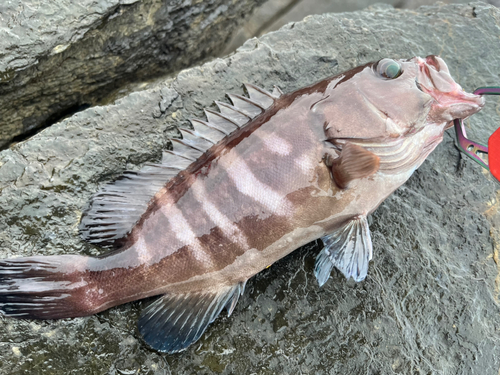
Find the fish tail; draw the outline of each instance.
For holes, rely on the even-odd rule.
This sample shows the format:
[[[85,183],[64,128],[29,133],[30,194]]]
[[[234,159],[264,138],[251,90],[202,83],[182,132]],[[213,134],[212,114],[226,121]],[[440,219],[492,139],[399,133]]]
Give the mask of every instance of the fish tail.
[[[89,293],[88,272],[86,266],[90,257],[75,255],[62,255],[60,256],[38,256],[0,260],[0,315],[20,318],[43,319],[55,319],[91,315],[96,308],[95,298]]]

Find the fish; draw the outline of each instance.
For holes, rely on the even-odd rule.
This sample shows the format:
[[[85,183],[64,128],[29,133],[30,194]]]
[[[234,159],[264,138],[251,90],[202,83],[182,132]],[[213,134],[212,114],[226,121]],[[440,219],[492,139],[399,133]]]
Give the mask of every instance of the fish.
[[[391,194],[408,179],[442,140],[444,133],[457,118],[464,119],[479,111],[485,104],[481,97],[466,92],[454,81],[444,60],[432,54],[424,58],[398,59],[383,58],[286,94],[276,87],[272,92],[251,84],[244,84],[248,96],[228,94],[231,104],[216,101],[219,111],[205,109],[206,120],[193,119],[190,124],[180,128],[182,138],[171,138],[172,149],[164,151],[161,163],[148,163],[141,170],[128,172],[96,193],[83,212],[79,228],[81,236],[90,243],[110,250],[96,257],[74,254],[0,259],[0,313],[6,317],[37,319],[55,319],[88,316],[124,303],[156,296],[156,300],[143,309],[138,321],[138,330],[147,346],[160,352],[173,353],[184,350],[199,339],[224,308],[231,315],[250,278],[296,249],[319,238],[324,246],[317,256],[314,271],[319,286],[324,286],[334,268],[359,283],[367,277],[373,249],[367,217]]]

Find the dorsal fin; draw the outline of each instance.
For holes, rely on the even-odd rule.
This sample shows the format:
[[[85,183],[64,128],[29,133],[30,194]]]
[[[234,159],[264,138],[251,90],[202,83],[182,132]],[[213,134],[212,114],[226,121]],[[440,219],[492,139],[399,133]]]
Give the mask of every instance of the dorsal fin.
[[[180,133],[181,131],[182,137],[181,142],[189,146],[198,150],[203,153],[207,150],[214,145],[214,143],[204,138],[201,134],[197,134],[191,130],[180,128]]]
[[[253,118],[260,114],[266,108],[248,98],[238,95],[232,94],[228,94],[228,96],[233,103],[234,106],[238,108],[243,112]]]
[[[231,119],[235,122],[240,126],[245,124],[252,119],[249,115],[248,115],[239,110],[235,107],[231,105],[224,103],[216,101],[216,105],[218,106],[221,113],[222,114],[227,117]]]
[[[183,136],[183,139],[196,139],[197,143],[201,142],[204,144],[209,145],[206,149],[210,148],[212,146],[217,143],[218,143],[218,140],[214,141],[202,134],[196,130],[192,130],[184,127],[178,128]],[[202,147],[201,143],[199,146]]]
[[[192,162],[191,160],[173,151],[167,150],[162,153],[162,158],[161,165],[163,166],[177,168],[179,172],[180,171],[186,169]]]
[[[272,94],[273,97],[278,98],[282,96],[283,94],[282,90],[277,86],[274,86]]]
[[[249,95],[250,99],[256,103],[260,104],[262,107],[267,108],[271,106],[276,98],[271,94],[265,90],[262,89],[256,86],[246,83],[245,87]]]
[[[217,112],[211,110],[205,109],[205,113],[209,124],[214,127],[222,131],[228,135],[239,128],[238,124],[229,118]]]
[[[190,120],[194,130],[180,127],[182,138],[172,139],[173,150],[165,151],[160,164],[147,164],[139,171],[127,171],[113,183],[107,185],[94,195],[82,216],[79,229],[81,234],[88,242],[104,246],[116,245],[116,241],[125,237],[146,211],[151,200],[165,185],[181,171],[187,168],[210,148],[219,142],[225,137],[251,121],[255,117],[271,106],[282,93],[276,87],[272,94],[261,88],[250,84],[244,84],[250,98],[238,95],[228,95],[234,105],[216,102],[221,113],[209,109],[205,109],[207,121],[195,119]]]
[[[174,151],[172,152],[179,156],[190,160],[194,162],[203,154],[203,152],[192,146],[184,140],[179,138],[175,138],[171,140],[173,144]]]
[[[82,237],[89,242],[103,246],[111,246],[118,240],[124,237],[146,210],[149,202],[156,192],[164,186],[165,182],[177,175],[184,165],[171,163],[169,167],[162,164],[149,164],[139,171],[127,171],[116,181],[103,187],[100,191],[93,196],[87,209],[82,216],[79,228]],[[186,160],[172,154],[172,161]]]
[[[191,119],[190,121],[195,131],[202,135],[206,139],[211,140],[214,144],[218,142],[226,136],[226,134],[220,130],[211,126],[211,125],[206,122],[196,119]]]

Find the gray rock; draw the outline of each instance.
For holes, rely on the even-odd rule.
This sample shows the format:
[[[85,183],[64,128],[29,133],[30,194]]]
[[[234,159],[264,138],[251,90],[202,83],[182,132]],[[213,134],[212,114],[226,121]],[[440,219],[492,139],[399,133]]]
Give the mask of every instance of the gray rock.
[[[0,372],[14,374],[28,373],[67,374],[93,373],[140,374],[278,374],[468,374],[497,375],[500,365],[499,265],[500,217],[498,212],[497,185],[477,166],[462,156],[454,145],[454,136],[450,133],[414,176],[376,211],[370,223],[375,251],[367,279],[358,285],[336,273],[319,289],[312,273],[318,246],[310,243],[251,279],[231,318],[221,316],[212,324],[199,342],[181,354],[164,355],[148,350],[141,342],[135,325],[143,302],[133,302],[90,317],[47,322],[0,320]],[[223,98],[225,92],[242,93],[241,82],[250,82],[270,89],[275,83],[287,92],[369,61],[388,56],[396,58],[439,53],[449,65],[452,75],[469,91],[479,86],[498,84],[500,65],[498,46],[500,11],[478,2],[471,5],[433,6],[410,12],[383,7],[361,12],[313,16],[257,39],[250,40],[233,55],[181,72],[176,78],[145,91],[134,93],[111,105],[93,108],[79,113],[0,154],[0,257],[70,253],[97,254],[102,251],[83,242],[77,234],[77,222],[88,199],[99,187],[117,177],[124,169],[138,169],[144,162],[158,160],[162,149],[169,146],[168,137],[177,134],[174,126],[191,117],[202,117],[202,109]],[[499,123],[493,105],[473,118],[471,133],[477,140],[493,132]]]
[[[0,148],[19,135],[28,133],[82,107],[94,104],[115,89],[131,81],[177,71],[205,58],[217,56],[224,46],[224,42],[247,14],[263,0],[254,1],[212,0],[203,1],[183,0],[156,1],[152,0],[84,0],[80,1],[62,0],[43,2],[36,0],[11,0],[0,3]]]
[[[399,8],[413,9],[423,5],[430,5],[435,3],[435,0],[387,0],[383,1],[379,0],[268,0],[262,5],[256,8],[253,13],[240,29],[235,33],[230,42],[224,50],[224,54],[232,52],[247,40],[253,37],[258,37],[266,33],[277,30],[288,23],[300,21],[308,15],[328,13],[333,12],[337,13],[344,12],[350,12],[363,9],[378,3],[384,3]],[[465,3],[470,2],[467,0],[440,0],[446,3]],[[500,0],[483,0],[499,7]]]

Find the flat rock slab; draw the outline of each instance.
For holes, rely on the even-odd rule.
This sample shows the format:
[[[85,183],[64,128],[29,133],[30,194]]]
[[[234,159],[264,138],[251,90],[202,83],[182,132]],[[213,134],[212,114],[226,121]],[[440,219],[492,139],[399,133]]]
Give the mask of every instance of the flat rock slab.
[[[497,186],[479,166],[463,158],[455,146],[453,134],[449,134],[411,179],[375,211],[370,224],[375,248],[367,279],[359,284],[344,279],[337,271],[321,289],[313,276],[314,259],[319,249],[315,243],[302,248],[251,279],[231,318],[220,316],[197,343],[181,354],[165,355],[147,349],[138,336],[136,321],[144,302],[133,302],[90,317],[47,322],[6,319],[0,320],[0,372],[12,374],[30,373],[71,374],[89,373],[140,374],[301,374],[463,374],[498,375],[500,363],[499,252],[499,222]],[[471,5],[434,6],[408,12],[383,6],[360,12],[314,16],[257,39],[250,40],[233,55],[181,72],[176,78],[145,91],[134,93],[111,105],[87,109],[47,129],[28,141],[0,153],[0,257],[65,253],[98,254],[101,250],[85,243],[78,237],[77,226],[83,208],[91,195],[126,169],[138,169],[146,161],[157,161],[171,136],[178,135],[174,125],[203,115],[202,109],[223,98],[225,92],[242,93],[242,82],[250,82],[270,89],[275,83],[287,92],[381,57],[407,58],[417,55],[440,54],[448,64],[452,75],[468,92],[479,86],[498,84],[500,21],[500,10],[479,2]],[[494,104],[473,117],[470,134],[478,140],[492,133],[498,124]]]
[[[174,72],[187,67],[209,56],[215,56],[224,48],[224,41],[230,37],[245,15],[265,0],[252,1],[214,0],[203,1],[185,0],[83,0],[79,1],[65,0],[48,1],[30,0],[8,0],[0,3],[0,148],[17,136],[31,132],[85,106],[91,105],[117,87],[133,80]]]

